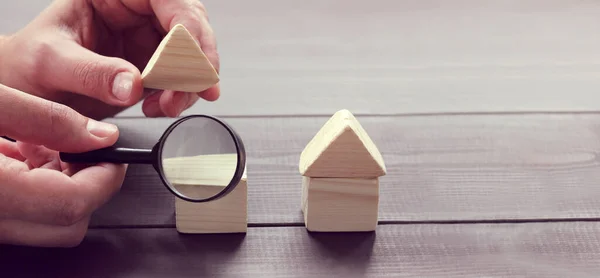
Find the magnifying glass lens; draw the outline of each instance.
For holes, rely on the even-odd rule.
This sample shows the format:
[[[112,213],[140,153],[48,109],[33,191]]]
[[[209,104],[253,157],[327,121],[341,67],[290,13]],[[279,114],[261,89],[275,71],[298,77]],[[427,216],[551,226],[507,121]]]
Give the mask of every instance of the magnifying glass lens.
[[[161,159],[163,175],[172,190],[190,199],[197,200],[204,200],[217,195],[226,189],[234,177],[238,163],[238,154],[234,138],[227,128],[218,122],[209,118],[200,117],[196,118],[190,118],[174,127],[165,139],[159,159]]]

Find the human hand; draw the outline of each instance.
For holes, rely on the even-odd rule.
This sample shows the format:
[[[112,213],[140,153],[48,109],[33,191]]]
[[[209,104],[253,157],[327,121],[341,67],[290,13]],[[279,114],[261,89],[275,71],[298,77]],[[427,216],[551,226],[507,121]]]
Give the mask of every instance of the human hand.
[[[0,84],[0,109],[2,116],[0,123],[0,133],[18,141],[14,142],[0,138],[0,244],[8,244],[47,247],[70,247],[78,245],[86,234],[91,214],[119,190],[126,172],[126,165],[120,165],[104,163],[83,166],[71,165],[60,161],[58,151],[73,152],[80,152],[107,147],[115,143],[118,137],[118,130],[114,126],[89,119],[65,106],[4,86]]]
[[[110,117],[145,98],[142,107],[143,113],[149,117],[175,117],[195,103],[201,97],[209,102],[219,99],[220,91],[218,84],[202,92],[190,93],[168,91],[144,92],[141,80],[141,72],[166,33],[177,24],[182,23],[197,40],[208,58],[218,72],[219,62],[215,39],[204,7],[199,0],[56,0],[28,25],[16,33],[6,37],[0,44],[0,83],[71,107],[82,114],[95,119]]]

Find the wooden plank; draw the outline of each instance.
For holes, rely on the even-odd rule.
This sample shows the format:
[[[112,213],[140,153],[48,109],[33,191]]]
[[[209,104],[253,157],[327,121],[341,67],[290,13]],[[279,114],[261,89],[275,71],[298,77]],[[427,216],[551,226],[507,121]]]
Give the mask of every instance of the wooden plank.
[[[357,117],[382,153],[388,170],[388,174],[380,179],[380,196],[379,221],[433,221],[494,219],[581,218],[600,217],[599,195],[600,165],[597,155],[600,151],[600,115],[478,115],[399,117]],[[329,117],[271,118],[230,118],[224,119],[238,130],[245,142],[248,153],[248,220],[250,224],[273,223],[303,223],[301,208],[302,182],[298,167],[300,153],[310,139]],[[173,197],[159,181],[157,174],[152,167],[131,165],[122,191],[96,214],[92,222],[93,226],[120,225],[174,225]],[[111,119],[121,127],[122,134],[119,145],[133,147],[150,147],[173,119]]]
[[[171,229],[133,229],[91,230],[81,245],[72,249],[46,249],[15,247],[0,247],[0,271],[28,276],[46,276],[51,273],[56,277],[322,277],[579,277],[596,277],[600,271],[600,224],[596,222],[544,223],[481,225],[386,225],[378,227],[376,233],[310,234],[301,227],[250,228],[246,235],[182,235]]]
[[[600,70],[600,16],[600,1],[518,0],[495,1],[465,0],[456,1],[434,0],[374,0],[369,2],[340,0],[272,0],[236,1],[204,0],[216,36],[221,60],[221,99],[213,104],[201,101],[186,113],[206,113],[219,115],[298,114],[329,114],[338,108],[347,108],[359,114],[378,113],[417,113],[483,111],[549,111],[598,110],[600,80],[597,75]],[[125,116],[142,115],[139,104],[120,115]]]

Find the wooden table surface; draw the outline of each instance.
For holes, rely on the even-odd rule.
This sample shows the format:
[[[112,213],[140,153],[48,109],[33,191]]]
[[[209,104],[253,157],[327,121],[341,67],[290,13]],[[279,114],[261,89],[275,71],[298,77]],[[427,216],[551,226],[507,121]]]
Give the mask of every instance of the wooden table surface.
[[[174,200],[151,167],[131,165],[121,192],[94,215],[88,235],[80,246],[68,249],[55,249],[0,246],[0,270],[16,273],[15,277],[358,277],[597,277],[600,270],[600,65],[600,3],[596,1],[494,1],[460,0],[397,1],[283,0],[226,1],[204,0],[218,39],[222,65],[222,99],[213,103],[200,102],[183,115],[198,113],[220,116],[239,131],[248,149],[248,232],[244,235],[181,235],[174,228]],[[345,108],[352,111],[379,147],[389,172],[381,178],[379,224],[375,233],[309,233],[304,227],[300,209],[301,181],[297,166],[301,150],[333,112]],[[138,105],[109,120],[121,127],[120,146],[150,147],[174,119],[144,119]],[[12,33],[32,18],[49,0],[0,2],[0,14],[16,20],[0,16],[0,31]]]

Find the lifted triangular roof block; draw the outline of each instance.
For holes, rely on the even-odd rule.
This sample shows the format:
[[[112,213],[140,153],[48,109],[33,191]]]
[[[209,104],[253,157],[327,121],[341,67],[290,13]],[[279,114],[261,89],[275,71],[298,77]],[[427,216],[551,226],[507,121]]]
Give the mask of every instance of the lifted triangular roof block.
[[[322,127],[307,145],[301,154],[299,166],[300,173],[304,176],[313,177],[356,178],[372,178],[382,176],[386,174],[386,168],[382,156],[374,143],[354,116],[348,110],[344,109],[335,113]]]
[[[215,69],[206,56],[197,42],[185,27],[180,24],[178,24],[172,28],[159,45],[142,73],[143,86],[148,88],[189,92],[201,92],[211,87],[215,84],[219,82],[219,77]]]

